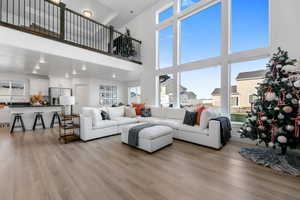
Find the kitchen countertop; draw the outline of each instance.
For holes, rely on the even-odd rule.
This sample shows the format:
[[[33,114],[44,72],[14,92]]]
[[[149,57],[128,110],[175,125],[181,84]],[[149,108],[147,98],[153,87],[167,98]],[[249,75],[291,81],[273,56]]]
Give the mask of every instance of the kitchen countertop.
[[[25,104],[27,105],[8,105],[9,108],[29,108],[33,107],[31,108],[47,107],[62,107],[62,105],[35,105],[27,104],[29,105]]]

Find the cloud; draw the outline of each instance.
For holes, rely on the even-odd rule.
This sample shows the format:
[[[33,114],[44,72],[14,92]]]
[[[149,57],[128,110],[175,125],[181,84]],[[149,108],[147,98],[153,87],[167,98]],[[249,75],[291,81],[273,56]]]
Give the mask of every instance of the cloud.
[[[182,7],[186,8],[199,1],[200,0],[182,0],[182,4],[181,2],[182,6]]]

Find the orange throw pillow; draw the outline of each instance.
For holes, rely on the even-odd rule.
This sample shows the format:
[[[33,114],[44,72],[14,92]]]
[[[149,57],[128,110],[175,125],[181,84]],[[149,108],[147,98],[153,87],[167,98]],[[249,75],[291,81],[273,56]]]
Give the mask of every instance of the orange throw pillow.
[[[202,105],[202,106],[197,107],[195,111],[197,113],[196,122],[197,125],[200,125],[200,121],[202,112],[206,109],[206,107]]]
[[[133,104],[131,105],[135,108],[136,112],[136,115],[141,115],[141,111],[143,107],[144,109],[145,105],[146,104]]]

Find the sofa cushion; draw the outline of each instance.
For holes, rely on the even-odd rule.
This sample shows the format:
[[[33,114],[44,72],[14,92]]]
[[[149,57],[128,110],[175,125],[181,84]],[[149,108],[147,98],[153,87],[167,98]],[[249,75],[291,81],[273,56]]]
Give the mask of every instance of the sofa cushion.
[[[150,109],[151,109],[151,113],[152,117],[164,118],[165,115],[164,114],[162,110],[162,108],[158,107],[151,106]]]
[[[109,113],[103,110],[101,112],[102,120],[111,120]]]
[[[92,116],[93,112],[92,114],[93,109],[94,109],[96,108],[88,107],[83,107],[81,110],[81,114],[86,117],[92,117]]]
[[[165,118],[170,119],[172,119],[183,120],[185,115],[185,111],[184,109],[172,108],[164,108],[163,110],[165,113]]]
[[[125,117],[129,117],[132,118],[136,117],[136,112],[135,108],[129,107],[125,107]]]
[[[165,120],[160,118],[154,117],[137,117],[137,120],[140,122],[144,122],[155,123],[159,123],[160,121]]]
[[[184,124],[192,126],[194,126],[196,122],[197,113],[195,112],[191,112],[186,110],[185,113],[185,115],[183,123]]]
[[[123,117],[116,117],[118,118],[113,118],[112,120],[117,122],[117,125],[124,125],[133,123],[137,123],[139,121],[135,118]]]
[[[178,128],[182,125],[182,121],[181,120],[171,119],[159,119],[161,120],[157,120],[156,124],[157,122],[158,124],[168,126],[174,129],[180,129]]]
[[[208,126],[210,120],[219,116],[220,116],[220,112],[218,110],[211,108],[204,110],[201,115],[200,122],[200,129],[206,129]]]
[[[197,133],[202,134],[208,135],[208,129],[201,129],[200,126],[196,125],[197,126],[191,126],[183,124],[182,123],[179,127],[179,129],[180,131],[189,132]]]
[[[155,126],[148,128],[142,129],[139,134],[139,137],[142,138],[146,139],[151,140],[167,135],[172,134],[173,129],[167,126],[161,126],[157,125],[159,126]]]
[[[117,122],[112,120],[103,120],[99,122],[99,124],[98,122],[96,126],[93,126],[93,129],[98,129],[107,128],[115,126],[117,126]]]
[[[100,122],[101,124],[102,120],[102,117],[100,112],[99,109],[96,108],[91,110],[92,116],[92,125],[94,126],[98,126]]]
[[[124,113],[125,111],[123,106],[119,107],[109,107],[107,108],[109,112],[109,114],[111,118],[122,117],[124,116]]]

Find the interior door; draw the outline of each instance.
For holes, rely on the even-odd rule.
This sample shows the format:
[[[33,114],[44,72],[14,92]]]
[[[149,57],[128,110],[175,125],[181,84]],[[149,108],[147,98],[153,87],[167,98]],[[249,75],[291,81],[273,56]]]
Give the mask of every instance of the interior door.
[[[80,113],[82,107],[87,106],[88,106],[89,102],[88,104],[88,94],[89,96],[88,89],[88,85],[76,85],[75,88],[75,102],[74,111],[76,114]]]

